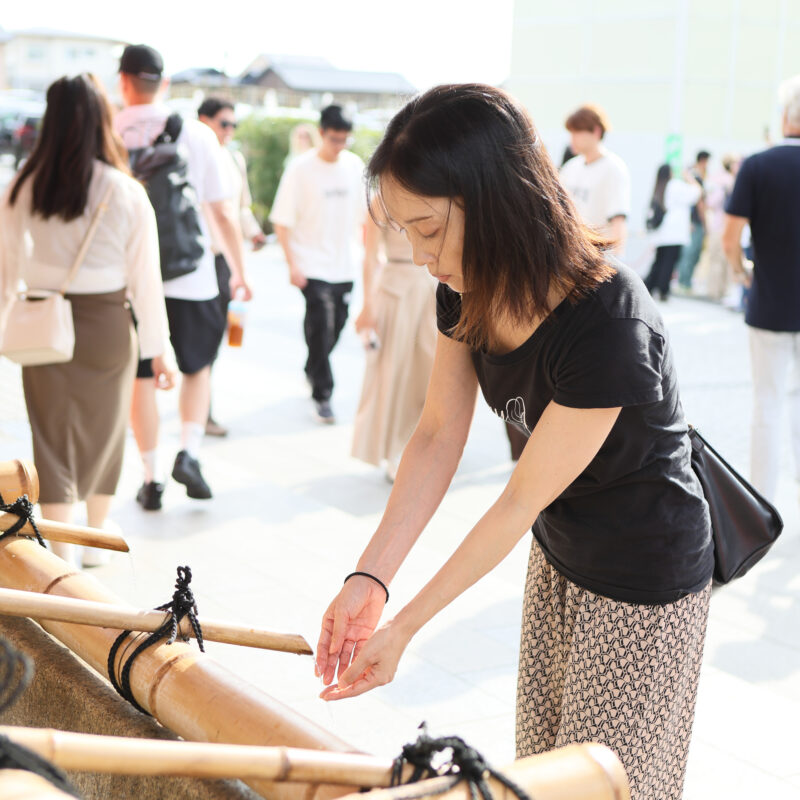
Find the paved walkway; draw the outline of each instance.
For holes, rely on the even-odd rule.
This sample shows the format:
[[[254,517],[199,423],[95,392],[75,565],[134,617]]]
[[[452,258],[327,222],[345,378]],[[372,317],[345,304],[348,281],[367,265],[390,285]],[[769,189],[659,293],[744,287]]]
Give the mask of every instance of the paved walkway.
[[[315,646],[320,617],[378,521],[391,489],[379,472],[348,457],[363,365],[363,351],[349,326],[334,356],[338,426],[321,428],[313,419],[302,372],[302,298],[287,282],[279,254],[273,246],[249,259],[256,294],[242,350],[225,350],[214,373],[214,414],[232,430],[227,440],[206,440],[203,467],[216,495],[212,502],[189,501],[175,482],[168,485],[163,513],[143,513],[132,499],[140,480],[137,455],[131,438],[113,516],[130,540],[131,553],[93,571],[98,578],[131,602],[146,608],[164,602],[170,595],[177,565],[192,565],[195,591],[202,613],[302,634]],[[213,644],[208,647],[215,658],[259,687],[358,747],[377,754],[394,756],[425,719],[434,734],[460,734],[500,766],[513,758],[515,676],[521,599],[529,540],[525,538],[502,565],[432,621],[411,644],[394,682],[359,699],[328,705],[316,698],[321,688],[309,659]],[[779,500],[788,528],[772,552],[747,578],[714,595],[685,797],[689,800],[712,798],[800,799],[797,721],[800,715],[800,511],[787,453]],[[739,315],[701,302],[675,298],[662,307],[674,342],[686,414],[736,465],[746,468],[748,448],[749,374],[746,331]],[[393,585],[391,609],[399,609],[433,573],[500,492],[512,469],[500,422],[481,403],[454,486]],[[30,457],[28,431],[16,367],[0,360],[0,458]],[[162,394],[164,466],[171,467],[179,432],[175,395]]]

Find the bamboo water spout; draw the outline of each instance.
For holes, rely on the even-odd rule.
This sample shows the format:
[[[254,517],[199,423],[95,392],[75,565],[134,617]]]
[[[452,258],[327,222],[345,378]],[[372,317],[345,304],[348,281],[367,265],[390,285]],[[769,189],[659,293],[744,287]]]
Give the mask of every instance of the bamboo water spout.
[[[335,752],[353,752],[353,748],[263,692],[235,676],[191,644],[176,642],[171,645],[160,643],[142,653],[131,669],[131,688],[138,702],[166,727],[187,740],[262,745],[280,745]],[[117,605],[123,602],[90,575],[74,571],[62,560],[30,540],[14,537],[0,541],[0,586]],[[99,628],[62,622],[42,621],[41,626],[100,673],[106,676],[109,650],[120,631],[112,628]],[[346,793],[345,789],[328,785],[278,784],[263,780],[247,780],[254,790],[274,800],[322,800]]]
[[[129,552],[129,547],[121,536],[89,527],[73,525],[37,518],[36,523],[42,538],[52,541],[76,544],[121,552]],[[39,499],[39,485],[38,474],[32,462],[21,460],[0,461],[0,495],[5,503],[11,503],[25,494],[34,505]],[[10,513],[0,513],[0,532],[6,531],[19,521],[19,517]],[[36,532],[27,521],[19,533],[32,536]]]
[[[156,631],[164,621],[166,612],[154,610],[144,611],[124,606],[119,606],[66,597],[58,597],[31,592],[0,588],[0,614],[29,617],[38,620],[48,620],[148,632]],[[314,653],[304,638],[298,635],[278,633],[230,623],[201,618],[199,622],[206,640],[299,654],[310,655]],[[194,636],[194,631],[188,620],[184,618],[179,630],[184,637]]]
[[[364,755],[320,752],[281,747],[253,747],[97,736],[42,729],[0,727],[0,734],[33,751],[62,769],[123,774],[174,775],[202,778],[268,779],[278,781],[357,785],[364,787],[389,787],[393,761]],[[615,755],[606,747],[595,743],[569,746],[543,754],[523,758],[503,768],[501,772],[537,800],[630,800],[626,774]],[[449,800],[469,800],[469,789],[464,783],[453,786],[454,778],[450,776],[354,795],[346,800],[401,800],[434,796]],[[494,800],[518,800],[505,786],[490,777],[489,784]]]

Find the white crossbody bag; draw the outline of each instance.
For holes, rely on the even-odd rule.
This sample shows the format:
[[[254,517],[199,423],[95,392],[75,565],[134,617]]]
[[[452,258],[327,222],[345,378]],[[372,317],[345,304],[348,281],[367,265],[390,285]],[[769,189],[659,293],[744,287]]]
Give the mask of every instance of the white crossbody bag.
[[[98,206],[78,252],[65,281],[59,290],[27,289],[16,296],[9,309],[0,339],[0,353],[11,360],[24,366],[44,365],[71,361],[73,357],[75,334],[71,303],[65,296],[68,287],[76,275],[84,259],[100,221],[106,210],[113,187],[112,183]]]

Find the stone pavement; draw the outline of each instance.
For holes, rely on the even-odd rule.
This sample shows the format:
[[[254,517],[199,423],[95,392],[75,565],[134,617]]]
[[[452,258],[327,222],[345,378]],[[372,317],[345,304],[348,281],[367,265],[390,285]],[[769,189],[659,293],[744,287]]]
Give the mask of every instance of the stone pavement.
[[[381,473],[348,457],[363,365],[363,348],[350,326],[333,357],[337,386],[333,402],[340,424],[322,428],[315,422],[302,373],[302,297],[289,285],[276,247],[249,257],[255,294],[241,350],[225,349],[214,372],[214,415],[232,429],[228,439],[206,440],[202,465],[216,496],[211,502],[189,501],[175,482],[169,484],[162,513],[143,513],[132,499],[141,478],[132,437],[113,514],[131,544],[131,555],[119,555],[92,573],[127,600],[145,608],[164,602],[171,594],[177,565],[190,564],[194,573],[194,588],[202,614],[303,634],[315,646],[321,615],[379,520],[390,490]],[[417,724],[426,719],[433,734],[460,734],[500,766],[513,758],[515,679],[521,599],[529,540],[526,536],[504,563],[435,618],[410,645],[393,683],[355,700],[326,705],[316,697],[322,686],[313,676],[311,659],[211,644],[212,656],[249,681],[364,751],[391,757],[416,735]],[[800,799],[800,736],[800,511],[788,453],[778,503],[788,525],[774,550],[748,577],[714,595],[685,796],[688,800],[769,796],[773,800]],[[674,342],[686,414],[734,464],[746,470],[749,441],[749,371],[746,330],[739,315],[703,302],[675,297],[662,307]],[[453,487],[392,586],[391,611],[400,608],[433,573],[503,488],[512,468],[501,424],[480,401],[473,429]],[[0,362],[0,459],[31,456],[18,370],[4,360]],[[175,395],[162,394],[164,467],[171,468],[179,433]],[[55,398],[52,413],[62,413]]]

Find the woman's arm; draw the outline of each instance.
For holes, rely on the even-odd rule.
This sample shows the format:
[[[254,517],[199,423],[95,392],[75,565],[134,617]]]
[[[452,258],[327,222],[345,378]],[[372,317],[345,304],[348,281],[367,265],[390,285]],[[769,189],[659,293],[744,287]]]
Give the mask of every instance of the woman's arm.
[[[321,696],[329,700],[351,697],[388,682],[393,678],[399,658],[412,637],[425,623],[504,559],[531,526],[541,511],[556,499],[588,466],[606,439],[617,419],[620,409],[573,409],[550,402],[537,424],[503,493],[472,530],[451,557],[432,579],[395,618],[370,638],[348,669],[340,673],[338,686],[326,689]]]
[[[473,417],[477,392],[477,378],[468,347],[439,333],[431,379],[421,419],[403,455],[389,501],[380,524],[354,569],[372,574],[388,585],[441,501],[458,465]],[[344,670],[376,627],[385,603],[385,594],[379,586],[368,578],[357,576],[347,582],[324,614],[317,650],[316,670],[327,685],[332,681],[337,668]]]
[[[378,255],[380,236],[380,229],[372,217],[368,216],[365,225],[363,270],[363,307],[355,322],[356,331],[360,333],[365,330],[375,329],[377,324],[375,309],[375,279],[378,269]]]

